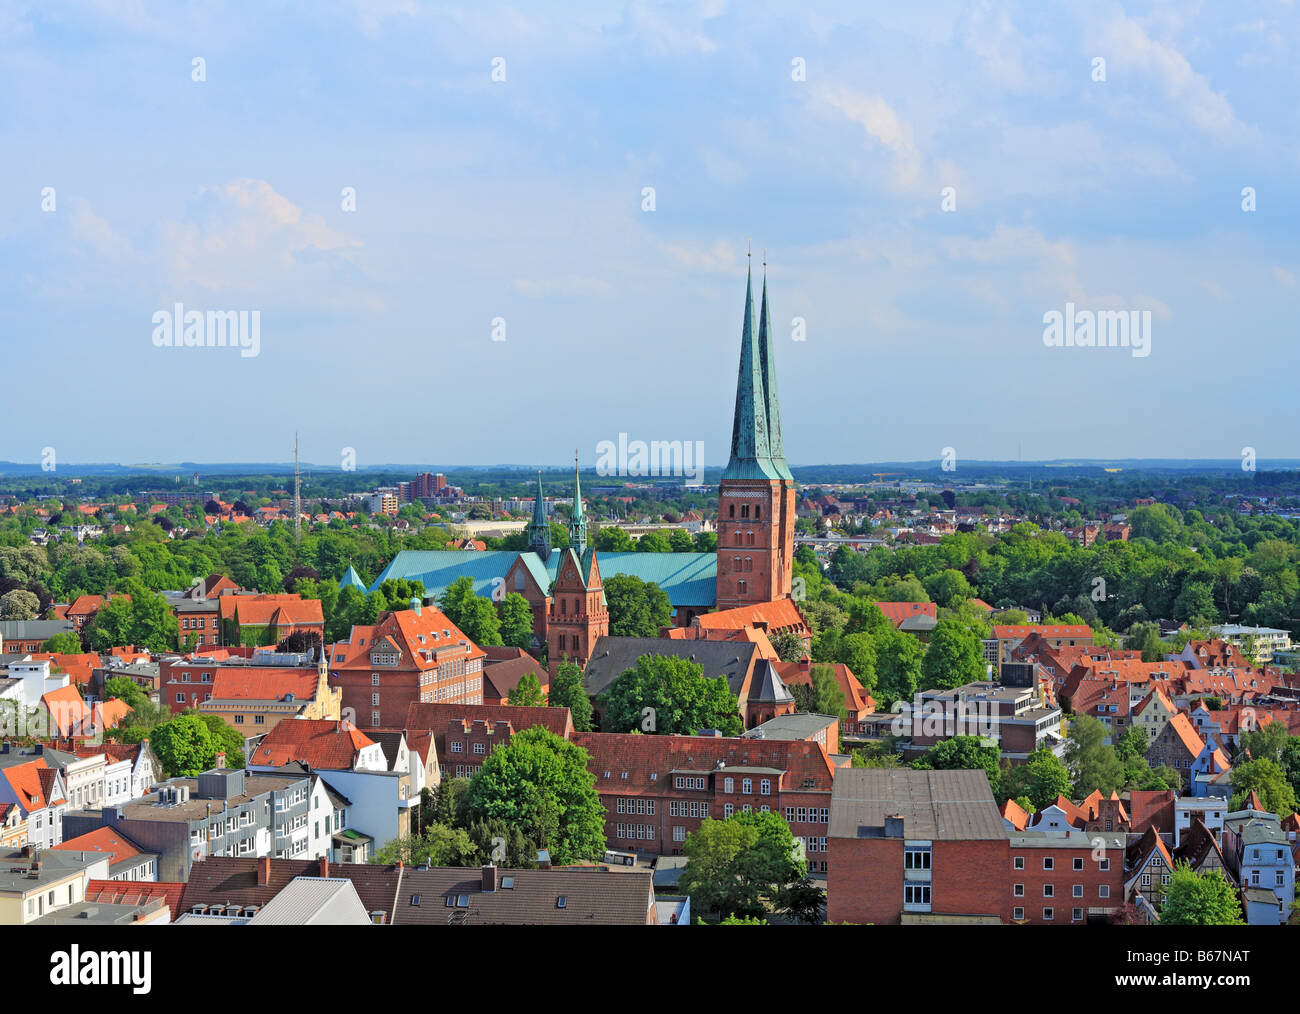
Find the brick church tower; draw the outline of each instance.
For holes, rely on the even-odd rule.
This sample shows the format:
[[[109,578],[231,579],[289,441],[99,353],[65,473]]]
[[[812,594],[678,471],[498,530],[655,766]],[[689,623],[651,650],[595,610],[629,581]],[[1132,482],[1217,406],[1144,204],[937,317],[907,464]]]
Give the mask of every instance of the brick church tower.
[[[794,546],[795,500],[794,480],[786,461],[781,430],[765,273],[758,336],[754,338],[752,280],[747,273],[747,290],[730,458],[719,485],[717,608],[721,610],[787,598],[791,595]]]
[[[596,551],[587,545],[587,522],[583,508],[576,456],[574,504],[569,525],[570,547],[562,551],[551,588],[546,633],[549,665],[552,673],[566,658],[585,667],[597,639],[609,633],[609,616]]]

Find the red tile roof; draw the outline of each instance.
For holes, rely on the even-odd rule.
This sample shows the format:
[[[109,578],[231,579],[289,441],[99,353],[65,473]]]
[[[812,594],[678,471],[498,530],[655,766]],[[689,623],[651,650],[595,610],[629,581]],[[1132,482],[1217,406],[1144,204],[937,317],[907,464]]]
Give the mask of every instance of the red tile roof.
[[[784,771],[777,788],[784,791],[831,791],[834,767],[820,744],[809,740],[781,740],[696,736],[673,736],[574,732],[572,740],[589,751],[591,758],[589,767],[596,776],[598,791],[630,795],[646,793],[659,795],[671,788],[670,773],[676,771],[703,773],[718,770],[720,762],[733,769],[746,767],[769,768]]]
[[[165,901],[174,920],[178,914],[182,895],[186,885],[182,883],[137,881],[91,880],[86,885],[85,901],[91,903],[141,906],[161,897]]]
[[[101,827],[51,847],[57,850],[95,852],[105,853],[108,857],[110,866],[117,863],[141,854],[140,848],[115,829],[108,827]]]
[[[319,770],[348,770],[352,768],[361,750],[375,742],[350,723],[328,720],[287,719],[278,723],[260,742],[248,762],[253,765],[276,767],[292,763],[302,763]]]
[[[212,699],[218,701],[230,700],[283,701],[291,694],[296,701],[309,701],[314,698],[319,678],[316,668],[296,667],[253,667],[232,666],[215,668],[212,689]]]
[[[923,615],[937,619],[937,604],[932,602],[895,602],[891,601],[874,603],[896,627],[909,617]]]

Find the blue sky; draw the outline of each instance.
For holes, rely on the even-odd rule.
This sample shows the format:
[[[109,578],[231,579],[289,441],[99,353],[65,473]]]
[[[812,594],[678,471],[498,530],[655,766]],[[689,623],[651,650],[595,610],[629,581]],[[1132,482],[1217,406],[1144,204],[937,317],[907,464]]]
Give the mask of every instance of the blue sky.
[[[286,460],[299,428],[304,459],[328,465],[355,447],[358,467],[384,462],[565,463],[576,447],[589,465],[601,440],[703,440],[707,465],[726,463],[748,243],[767,250],[786,447],[794,464],[938,458],[944,446],[973,458],[1152,457],[1300,457],[1295,393],[1300,285],[1300,4],[1271,0],[1238,3],[592,4],[426,4],[405,0],[183,4],[127,1],[0,3],[0,360],[10,377],[0,459],[36,462],[47,445],[65,462]],[[261,311],[261,354],[153,346],[151,315],[180,301],[189,309]],[[1151,352],[1044,347],[1043,315],[1066,306],[1152,311]],[[342,188],[355,187],[356,211],[341,210]],[[1242,211],[1242,188],[1254,187],[1256,211]],[[956,210],[941,210],[943,188],[955,187]],[[793,318],[806,321],[806,341],[791,340]],[[655,211],[642,211],[643,187],[655,188]],[[192,81],[193,58],[204,59],[206,81]],[[55,188],[55,211],[40,208],[45,187]]]

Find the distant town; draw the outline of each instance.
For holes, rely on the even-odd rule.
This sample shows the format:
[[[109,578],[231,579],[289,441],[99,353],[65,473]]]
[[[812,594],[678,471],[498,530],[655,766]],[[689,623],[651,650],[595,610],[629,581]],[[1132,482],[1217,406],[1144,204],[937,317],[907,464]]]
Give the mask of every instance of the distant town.
[[[71,926],[157,924],[606,925],[802,924],[1275,925],[1296,922],[1295,874],[1300,855],[1300,477],[1285,471],[1078,470],[1058,477],[934,475],[845,475],[845,482],[801,481],[786,459],[765,277],[746,288],[728,465],[708,484],[583,473],[581,450],[567,473],[227,476],[137,487],[138,476],[6,478],[0,523],[0,924]]]

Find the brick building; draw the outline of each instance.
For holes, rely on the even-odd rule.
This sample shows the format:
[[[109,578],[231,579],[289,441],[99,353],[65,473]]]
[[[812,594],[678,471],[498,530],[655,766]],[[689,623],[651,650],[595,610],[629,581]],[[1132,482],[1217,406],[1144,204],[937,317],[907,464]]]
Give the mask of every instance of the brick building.
[[[1080,830],[1017,833],[1010,838],[1010,890],[1011,918],[1013,922],[1034,925],[1106,923],[1124,902],[1125,838],[1124,834],[1100,835]]]
[[[1011,892],[1004,872],[1010,870],[1010,842],[983,771],[960,770],[842,769],[835,778],[829,834],[828,921],[893,925],[932,922],[1007,923],[1011,916]]]
[[[795,837],[803,842],[810,872],[827,872],[827,840],[834,766],[820,744],[814,741],[698,736],[669,736],[575,732],[573,741],[588,751],[600,798],[606,809],[606,839],[609,848],[665,855],[679,855],[686,838],[705,818],[724,819],[740,812],[778,812],[786,818]]]
[[[341,688],[343,713],[362,728],[402,728],[412,703],[447,703],[482,704],[483,695],[482,663],[486,655],[440,611],[432,607],[417,605],[414,609],[384,612],[374,626],[353,626],[348,640],[329,647],[329,662],[332,684]]]

